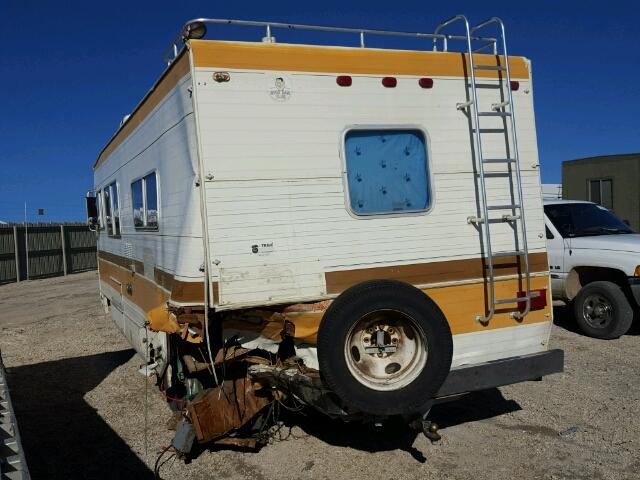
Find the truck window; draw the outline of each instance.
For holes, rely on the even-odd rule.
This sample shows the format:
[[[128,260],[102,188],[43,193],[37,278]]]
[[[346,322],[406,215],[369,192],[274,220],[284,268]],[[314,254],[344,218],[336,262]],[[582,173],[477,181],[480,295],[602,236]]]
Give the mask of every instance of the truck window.
[[[635,233],[629,227],[608,210],[601,206],[590,203],[568,203],[564,204],[551,204],[544,207],[545,213],[562,237],[576,237],[600,235]]]
[[[144,177],[131,183],[132,195],[132,201],[134,225],[136,229],[145,230],[158,230],[158,206],[157,183],[156,171]]]
[[[547,226],[545,226],[546,234],[546,239],[553,239],[555,238],[551,231],[550,230]]]
[[[428,210],[431,202],[426,144],[424,134],[418,129],[353,129],[345,134],[344,147],[349,203],[352,212],[356,215],[370,215],[396,213],[418,212]]]

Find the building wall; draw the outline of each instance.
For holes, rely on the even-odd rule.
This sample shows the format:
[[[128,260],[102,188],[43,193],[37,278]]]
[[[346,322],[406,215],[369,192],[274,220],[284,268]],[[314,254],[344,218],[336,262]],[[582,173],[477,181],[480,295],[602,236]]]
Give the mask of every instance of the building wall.
[[[638,154],[616,155],[587,158],[563,162],[562,174],[563,198],[573,200],[589,200],[589,181],[596,179],[612,179],[613,212],[621,218],[629,221],[632,228],[640,232],[640,194],[639,190],[640,180],[640,153]]]

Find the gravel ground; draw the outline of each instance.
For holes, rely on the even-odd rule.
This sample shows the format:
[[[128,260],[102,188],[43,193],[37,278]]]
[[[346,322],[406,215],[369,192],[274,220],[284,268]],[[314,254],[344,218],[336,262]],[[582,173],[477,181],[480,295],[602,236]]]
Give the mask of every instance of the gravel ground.
[[[640,357],[638,321],[630,334],[614,341],[599,341],[577,334],[565,307],[556,307],[552,346],[566,350],[566,372],[548,377],[541,382],[531,382],[468,395],[464,399],[435,407],[431,417],[441,425],[442,443],[432,446],[425,438],[397,425],[378,430],[364,426],[348,425],[313,415],[288,418],[281,439],[255,453],[224,450],[203,452],[189,464],[170,460],[161,471],[164,479],[259,479],[340,478],[415,479],[640,479]],[[173,437],[166,424],[170,414],[159,393],[136,371],[142,363],[102,311],[98,299],[96,273],[92,272],[72,276],[0,286],[0,343],[29,468],[34,479],[74,479],[151,478],[156,455]],[[145,398],[148,405],[145,421]]]

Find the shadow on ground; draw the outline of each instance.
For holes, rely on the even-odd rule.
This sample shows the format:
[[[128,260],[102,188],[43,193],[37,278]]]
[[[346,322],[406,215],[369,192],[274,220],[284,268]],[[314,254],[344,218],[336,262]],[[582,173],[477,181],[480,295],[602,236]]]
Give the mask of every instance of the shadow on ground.
[[[152,479],[153,474],[125,443],[84,399],[85,394],[93,389],[117,367],[127,362],[134,354],[133,349],[40,363],[8,369],[8,379],[28,465],[31,475],[35,479],[108,479],[121,478]],[[126,399],[122,399],[122,408],[126,409]]]
[[[314,436],[331,445],[352,448],[372,453],[399,449],[408,453],[416,460],[422,463],[426,461],[425,455],[413,446],[417,435],[423,434],[409,427],[406,421],[399,418],[386,421],[380,428],[371,423],[353,422],[347,423],[340,420],[332,420],[307,408],[304,415],[285,412],[282,418],[287,429],[297,425],[308,435]],[[442,435],[446,437],[446,428],[465,423],[491,418],[522,409],[517,402],[505,399],[497,388],[484,391],[471,393],[455,401],[439,404],[432,408],[429,418],[440,426]]]
[[[575,320],[574,314],[573,310],[570,305],[561,305],[553,307],[553,323],[558,326],[566,330],[576,334],[583,335],[582,331],[579,328]]]
[[[30,472],[34,479],[105,479],[122,478],[151,479],[153,474],[125,443],[84,399],[85,394],[101,383],[114,369],[128,361],[134,354],[133,350],[119,351],[30,365],[8,369],[9,382]],[[283,411],[281,418],[285,424],[277,436],[285,440],[291,435],[292,427],[298,426],[308,435],[314,436],[331,445],[371,452],[403,450],[422,463],[426,461],[424,454],[413,446],[418,432],[412,429],[402,419],[390,419],[381,427],[359,422],[346,423],[340,420],[332,420],[310,409],[306,409],[304,414]],[[494,417],[521,409],[517,402],[505,399],[497,388],[485,391],[471,393],[455,401],[434,406],[429,417],[439,424],[444,436],[448,427]],[[122,408],[126,409],[127,399],[122,398]]]

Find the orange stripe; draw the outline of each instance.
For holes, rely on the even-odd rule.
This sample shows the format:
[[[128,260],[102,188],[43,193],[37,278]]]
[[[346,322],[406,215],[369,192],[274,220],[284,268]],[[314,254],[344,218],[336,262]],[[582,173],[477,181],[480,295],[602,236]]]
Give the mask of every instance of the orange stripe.
[[[487,285],[483,282],[471,284],[434,288],[428,288],[423,290],[440,308],[448,321],[453,335],[483,331],[516,326],[551,321],[551,299],[549,287],[549,277],[545,275],[540,277],[531,277],[531,289],[547,289],[547,305],[544,309],[532,311],[522,320],[511,319],[511,313],[517,311],[517,304],[502,305],[493,318],[486,326],[475,320],[476,315],[484,315],[486,311],[486,304],[488,296]],[[520,285],[521,281],[517,279],[495,281],[495,292],[496,298],[514,298],[524,287]]]
[[[204,40],[190,40],[195,67],[207,67],[258,70],[276,70],[310,72],[341,73],[384,75],[447,76],[464,77],[468,74],[467,55],[459,53],[358,48],[334,47],[262,43],[231,42]],[[526,61],[523,57],[510,57],[509,64],[512,78],[528,79],[530,75]],[[474,59],[478,65],[503,65],[504,57],[481,54],[475,54]],[[486,78],[498,78],[501,72],[489,70],[478,70],[476,76]]]

